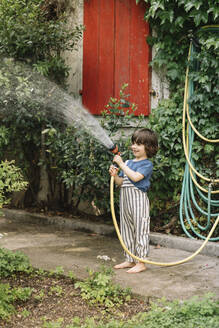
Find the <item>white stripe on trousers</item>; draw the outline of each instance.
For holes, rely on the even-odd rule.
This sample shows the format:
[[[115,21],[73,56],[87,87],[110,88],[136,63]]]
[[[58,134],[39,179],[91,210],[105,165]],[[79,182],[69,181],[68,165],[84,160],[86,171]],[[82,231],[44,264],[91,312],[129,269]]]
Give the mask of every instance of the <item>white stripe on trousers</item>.
[[[148,256],[149,252],[149,235],[150,227],[149,204],[149,200],[146,193],[140,190],[133,185],[129,187],[121,187],[120,198],[120,217],[121,235],[124,242],[128,250],[134,255],[142,259],[144,259]],[[130,255],[125,252],[125,256],[127,261],[131,262],[135,261]]]

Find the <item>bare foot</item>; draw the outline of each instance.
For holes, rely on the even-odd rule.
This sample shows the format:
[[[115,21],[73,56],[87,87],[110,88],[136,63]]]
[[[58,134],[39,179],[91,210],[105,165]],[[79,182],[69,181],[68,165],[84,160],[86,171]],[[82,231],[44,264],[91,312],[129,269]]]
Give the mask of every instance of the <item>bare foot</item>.
[[[114,268],[117,269],[131,268],[135,266],[135,263],[133,262],[128,262],[126,261],[120,264],[115,265]]]
[[[128,273],[137,273],[142,272],[146,270],[145,264],[141,262],[138,263],[133,267],[126,272]]]

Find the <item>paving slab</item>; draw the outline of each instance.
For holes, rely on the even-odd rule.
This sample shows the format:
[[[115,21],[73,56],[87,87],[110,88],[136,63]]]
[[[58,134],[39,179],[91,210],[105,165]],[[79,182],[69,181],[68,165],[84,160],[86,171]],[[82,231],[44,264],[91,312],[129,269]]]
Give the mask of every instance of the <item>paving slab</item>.
[[[113,267],[114,264],[124,260],[122,248],[117,238],[113,235],[107,235],[101,234],[91,231],[79,231],[68,227],[65,229],[55,224],[41,224],[37,222],[21,220],[7,217],[0,217],[0,246],[15,251],[19,250],[28,256],[32,265],[37,268],[52,270],[61,266],[66,274],[70,271],[73,271],[77,278],[82,279],[86,278],[88,274],[86,269],[99,270],[101,265],[105,264]],[[132,292],[149,299],[154,299],[164,297],[169,300],[178,299],[187,299],[195,295],[200,296],[210,292],[215,294],[215,298],[219,299],[219,257],[213,253],[212,257],[204,254],[198,255],[190,261],[177,266],[166,267],[147,265],[147,271],[137,274],[129,274],[124,270],[115,270],[115,282],[122,286],[131,288]],[[167,247],[154,245],[150,245],[150,255],[149,260],[160,262],[173,262],[181,260],[191,255],[191,253],[185,250],[174,248],[172,240],[172,247]],[[104,258],[108,259],[106,262]]]

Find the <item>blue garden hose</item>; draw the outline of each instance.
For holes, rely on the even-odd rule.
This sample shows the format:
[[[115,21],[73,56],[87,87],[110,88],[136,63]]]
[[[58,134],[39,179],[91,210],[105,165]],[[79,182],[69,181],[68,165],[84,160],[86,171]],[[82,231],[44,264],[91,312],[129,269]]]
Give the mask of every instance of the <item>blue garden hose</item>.
[[[212,200],[211,198],[212,194],[219,194],[219,190],[213,190],[214,184],[218,183],[219,179],[213,179],[202,176],[196,169],[194,165],[194,161],[192,160],[192,156],[194,137],[195,134],[205,141],[213,143],[219,143],[219,140],[211,140],[204,137],[199,133],[193,124],[190,116],[192,109],[188,102],[188,100],[193,93],[194,86],[192,81],[189,77],[189,68],[187,68],[186,77],[184,97],[183,124],[183,145],[186,158],[186,162],[182,187],[180,203],[180,221],[183,230],[187,236],[194,239],[193,234],[199,238],[206,239],[206,233],[210,228],[215,217],[219,217],[219,212],[210,213],[213,208],[219,208],[219,200]],[[196,211],[200,212],[202,216],[206,216],[206,224],[204,225],[200,224],[197,220],[194,213],[194,207]],[[207,210],[203,210],[199,205],[195,198],[194,190],[196,190],[198,196],[207,206]],[[191,40],[189,54],[189,61],[192,61],[195,50],[194,42]],[[206,26],[202,28],[205,31],[219,31],[219,25],[214,25],[210,26]],[[201,179],[208,182],[208,189],[203,188],[197,181],[197,176]],[[218,241],[219,237],[211,237],[209,241]],[[192,231],[193,235],[192,234],[188,231]],[[207,196],[204,196],[206,192]]]

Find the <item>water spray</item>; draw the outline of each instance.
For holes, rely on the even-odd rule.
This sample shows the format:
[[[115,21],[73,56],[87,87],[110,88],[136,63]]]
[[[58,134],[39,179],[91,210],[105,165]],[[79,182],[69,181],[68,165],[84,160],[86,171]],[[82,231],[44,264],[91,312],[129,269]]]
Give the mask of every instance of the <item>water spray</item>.
[[[21,104],[25,107],[27,103],[34,103],[35,106],[28,106],[28,110],[34,110],[34,115],[38,116],[42,115],[50,117],[60,123],[64,123],[69,126],[73,126],[77,129],[79,128],[85,130],[97,140],[103,144],[106,148],[110,149],[113,147],[113,143],[106,132],[101,126],[98,121],[81,103],[80,99],[76,99],[56,84],[42,76],[27,65],[10,58],[0,58],[0,112],[6,115],[11,111],[16,109],[17,104]]]

